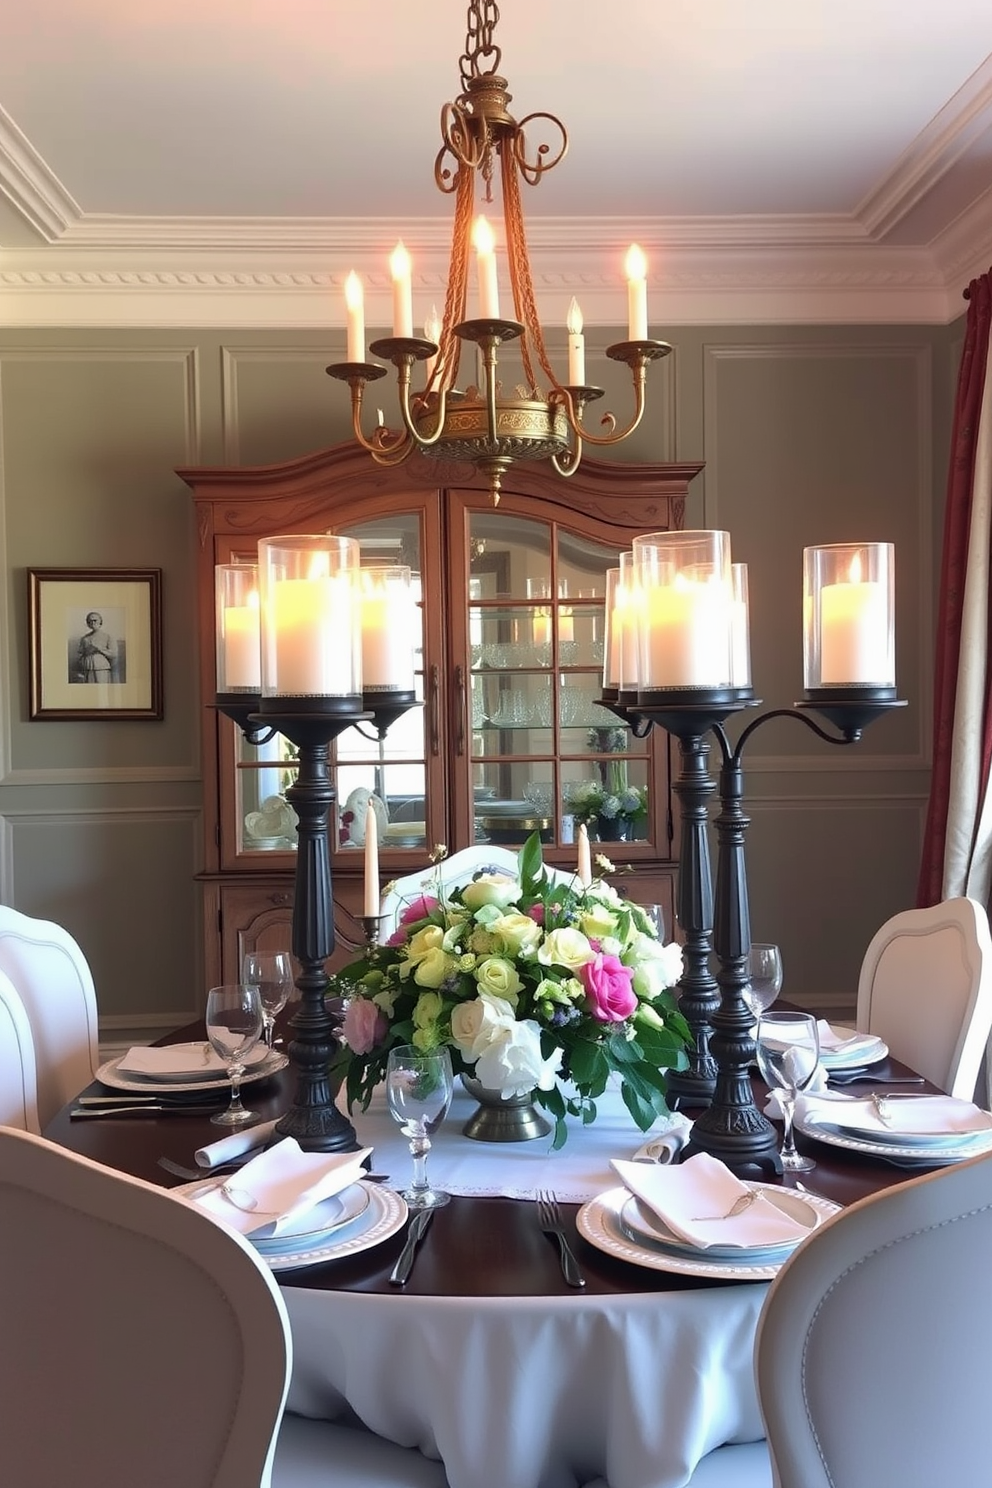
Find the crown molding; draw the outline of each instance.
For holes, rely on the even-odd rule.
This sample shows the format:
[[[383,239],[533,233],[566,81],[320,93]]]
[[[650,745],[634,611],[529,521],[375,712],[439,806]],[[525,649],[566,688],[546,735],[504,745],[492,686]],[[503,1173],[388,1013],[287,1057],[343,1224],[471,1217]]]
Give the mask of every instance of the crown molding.
[[[44,244],[58,241],[82,215],[79,207],[9,115],[0,107],[0,191]]]

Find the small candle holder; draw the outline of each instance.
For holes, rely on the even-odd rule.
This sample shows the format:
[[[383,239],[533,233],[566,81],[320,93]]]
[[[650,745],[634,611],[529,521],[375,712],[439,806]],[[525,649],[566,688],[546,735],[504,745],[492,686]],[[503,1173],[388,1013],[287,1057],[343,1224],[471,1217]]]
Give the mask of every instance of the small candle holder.
[[[389,917],[382,914],[372,915],[364,914],[358,917],[363,927],[367,947],[371,950],[376,948],[381,942],[381,933],[384,921]]]

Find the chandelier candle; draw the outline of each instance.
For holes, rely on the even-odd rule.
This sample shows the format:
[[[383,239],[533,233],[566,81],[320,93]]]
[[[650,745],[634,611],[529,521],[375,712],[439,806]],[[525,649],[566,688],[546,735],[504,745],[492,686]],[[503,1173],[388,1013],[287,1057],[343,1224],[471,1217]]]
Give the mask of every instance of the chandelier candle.
[[[648,339],[646,280],[647,265],[643,252],[638,245],[633,244],[628,251],[625,264],[628,281],[628,337],[631,342],[642,342]]]
[[[495,251],[495,239],[492,228],[485,217],[479,217],[474,224],[472,237],[477,253],[478,288],[479,298],[479,316],[484,320],[498,320],[500,315],[498,285]]]
[[[217,565],[215,573],[216,625],[218,692],[242,691],[258,694],[261,683],[260,611],[258,589],[258,570],[255,564]]]
[[[568,333],[568,384],[573,387],[583,386],[585,382],[585,357],[583,329],[583,317],[576,299],[572,297],[566,319],[566,326]]]
[[[393,284],[393,336],[399,338],[411,338],[413,333],[412,328],[412,266],[410,256],[401,240],[390,257],[390,267]]]
[[[365,362],[364,293],[361,279],[355,272],[350,271],[345,282],[346,323],[347,327],[347,357],[348,363],[359,365]]]

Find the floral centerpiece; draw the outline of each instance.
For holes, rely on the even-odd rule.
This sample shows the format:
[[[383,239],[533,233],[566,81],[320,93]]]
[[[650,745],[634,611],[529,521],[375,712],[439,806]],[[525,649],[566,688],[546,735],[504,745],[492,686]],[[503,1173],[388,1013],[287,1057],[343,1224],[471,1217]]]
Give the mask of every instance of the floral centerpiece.
[[[647,791],[619,780],[602,783],[596,779],[572,785],[568,791],[567,806],[577,822],[593,826],[604,839],[614,826],[616,830],[612,835],[614,841],[637,819],[645,815],[647,808]]]
[[[483,872],[464,884],[426,893],[405,907],[394,935],[335,976],[336,989],[347,1001],[340,1048],[331,1069],[344,1075],[349,1105],[367,1106],[375,1086],[383,1080],[389,1048],[407,1042],[425,1050],[450,1045],[453,1066],[507,1099],[527,1093],[555,1119],[554,1148],[566,1142],[568,1113],[589,1124],[610,1076],[618,1076],[623,1100],[640,1131],[667,1113],[664,1070],[686,1067],[685,1047],[692,1037],[671,992],[682,972],[681,947],[659,943],[643,910],[599,878],[584,888],[578,880],[551,882],[544,868],[539,836],[533,833],[519,853],[517,877]],[[613,865],[601,857],[597,862],[608,872]]]

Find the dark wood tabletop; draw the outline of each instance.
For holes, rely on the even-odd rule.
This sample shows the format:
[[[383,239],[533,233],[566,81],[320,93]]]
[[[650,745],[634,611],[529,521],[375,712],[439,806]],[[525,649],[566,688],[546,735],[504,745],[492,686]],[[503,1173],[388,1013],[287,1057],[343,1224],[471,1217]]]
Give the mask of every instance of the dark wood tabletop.
[[[426,1295],[552,1295],[569,1291],[562,1282],[555,1249],[538,1230],[530,1205],[513,1199],[455,1197],[434,1216],[430,1243],[423,1247],[405,1292]],[[167,1188],[183,1183],[157,1165],[161,1155],[191,1167],[195,1150],[222,1136],[204,1109],[186,1108],[159,1115],[117,1114],[100,1119],[72,1120],[69,1103],[44,1131],[49,1140],[111,1167]],[[806,1187],[843,1205],[908,1179],[913,1173],[864,1155],[811,1142],[799,1134],[796,1144],[816,1159],[815,1171],[799,1175]],[[644,1269],[608,1255],[588,1244],[573,1228],[578,1206],[561,1206],[587,1284],[586,1295],[678,1290],[738,1283],[716,1282]],[[282,1286],[395,1293],[387,1278],[404,1240],[402,1232],[375,1248],[352,1257],[278,1274]],[[290,1101],[293,1088],[291,1069],[262,1082],[243,1087],[243,1101],[264,1118],[278,1117]],[[879,1074],[911,1073],[893,1061],[877,1067]],[[197,1036],[196,1026],[175,1032],[177,1042]],[[757,1079],[754,1086],[760,1110],[765,1098],[765,1089]],[[114,1093],[95,1082],[86,1093]],[[900,1084],[887,1084],[882,1089],[897,1093]],[[866,1093],[873,1088],[867,1084],[854,1089]],[[918,1083],[904,1089],[921,1092]],[[570,1140],[582,1141],[580,1130]]]

